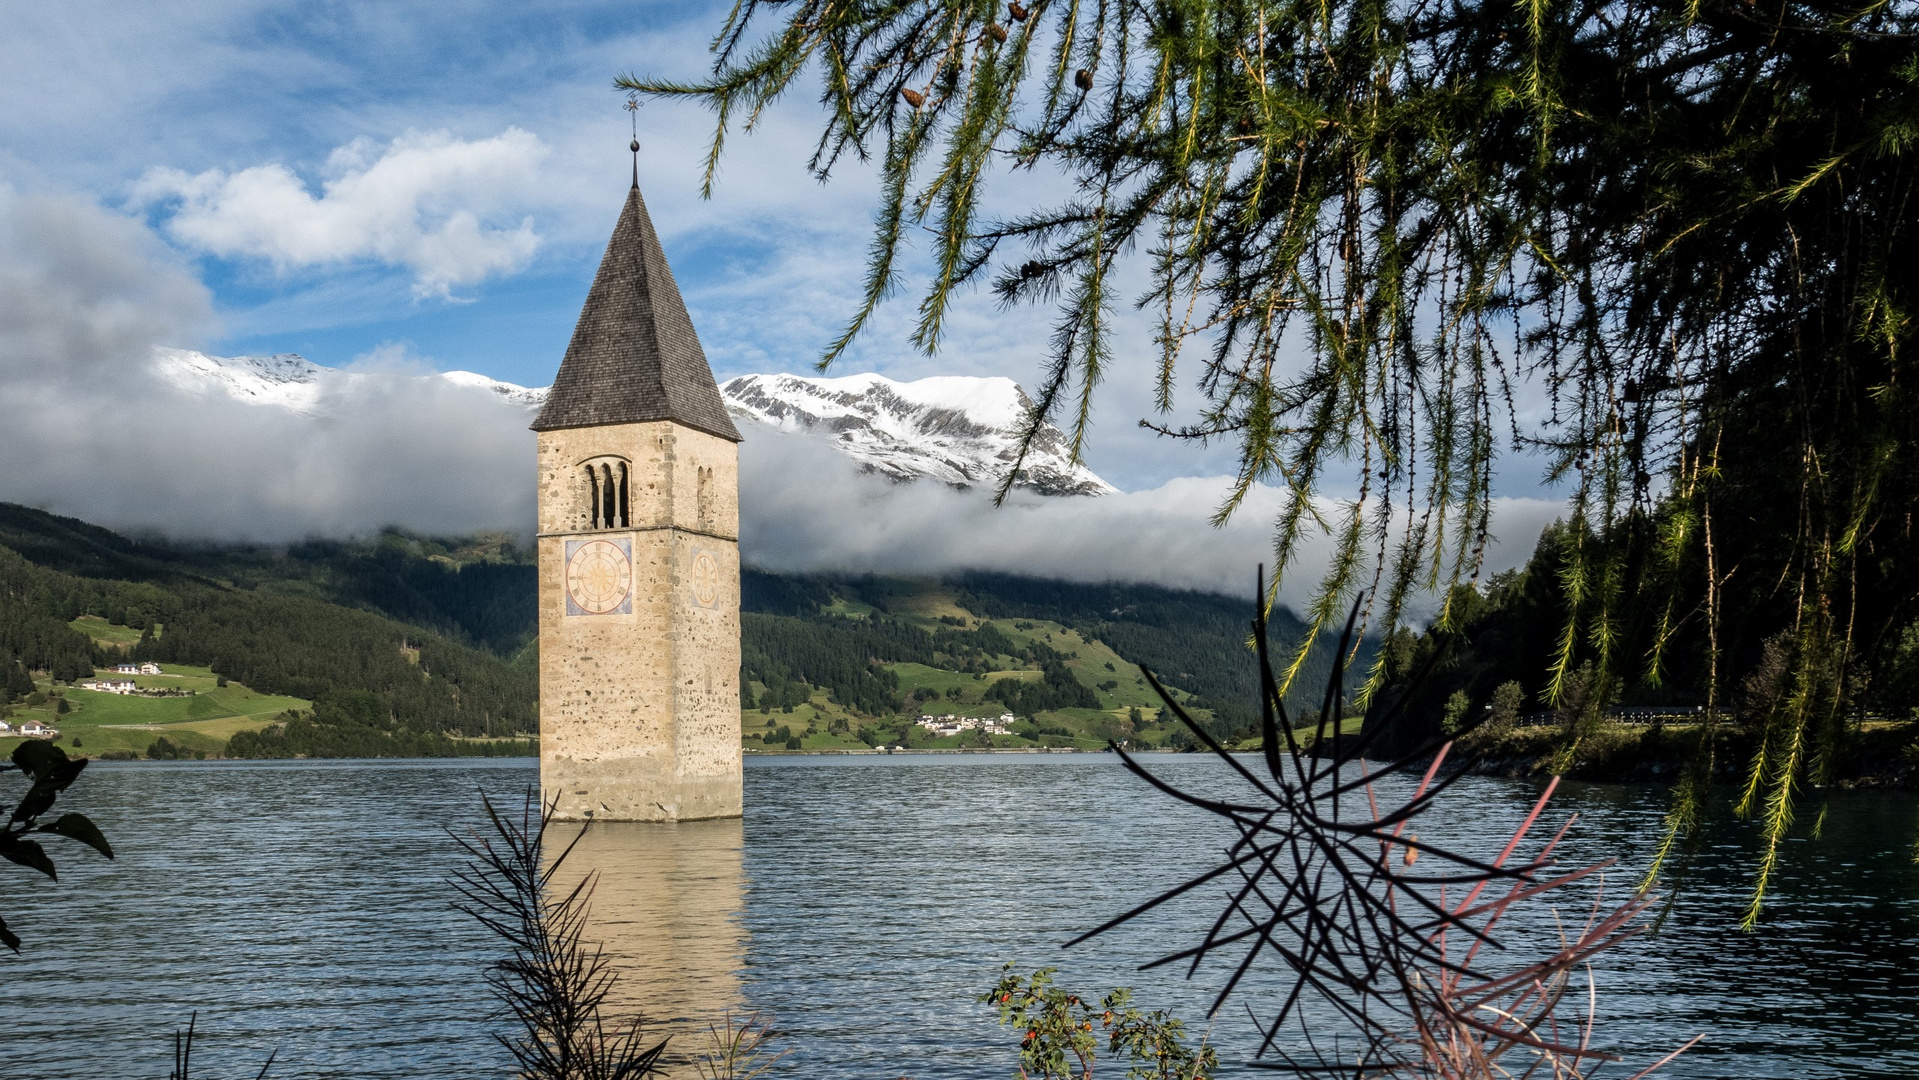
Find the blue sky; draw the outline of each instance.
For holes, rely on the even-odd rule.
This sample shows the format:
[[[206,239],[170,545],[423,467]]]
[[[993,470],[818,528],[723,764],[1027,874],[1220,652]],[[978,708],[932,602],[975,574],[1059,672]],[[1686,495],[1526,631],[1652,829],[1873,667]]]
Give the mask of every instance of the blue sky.
[[[18,188],[80,192],[108,207],[139,215],[210,287],[219,325],[194,346],[225,354],[293,351],[334,367],[374,353],[538,386],[551,379],[628,181],[628,118],[611,80],[623,72],[698,75],[709,61],[705,43],[726,9],[719,4],[270,4],[217,2],[133,7],[89,3],[24,10],[0,52],[8,76],[0,100],[0,174]],[[824,188],[803,171],[818,116],[807,93],[784,102],[758,134],[733,138],[714,199],[697,199],[697,165],[710,130],[707,113],[691,103],[650,103],[641,111],[642,183],[718,375],[805,370],[856,306],[871,209],[872,178],[855,164]],[[450,213],[474,210],[482,238],[527,231],[532,252],[450,285],[433,283],[425,262],[366,245],[295,259],[287,238],[253,235],[297,194],[323,207],[358,179],[364,212],[411,214],[429,232]],[[908,344],[914,297],[897,299],[839,371],[876,370],[902,379],[940,373],[1008,375],[1030,385],[1041,362],[1049,311],[999,312],[985,295],[964,303],[942,355],[924,358]],[[1121,373],[1104,393],[1092,464],[1128,487],[1225,468],[1221,454],[1158,444],[1133,426],[1147,408],[1147,382]],[[439,140],[445,153],[512,140],[519,156],[463,177],[375,183],[382,159],[402,156],[401,143]],[[274,170],[281,198],[240,213],[220,202]],[[1044,178],[997,189],[1010,201],[1046,188]]]
[[[655,70],[651,57],[700,58],[692,44],[716,13],[688,4],[431,5],[329,4],[214,4],[78,5],[27,12],[28,28],[8,35],[3,163],[14,182],[84,191],[106,204],[137,211],[195,262],[216,300],[223,328],[207,345],[226,352],[297,350],[322,363],[341,364],[380,345],[403,344],[432,360],[522,382],[543,382],[560,352],[627,180],[627,118],[610,83],[621,70]],[[520,176],[484,177],[449,197],[487,195],[484,223],[512,226],[528,219],[539,243],[533,258],[435,296],[417,296],[408,267],[370,253],[309,265],[280,265],[257,253],[221,252],[181,241],[166,228],[179,205],[164,198],[134,201],[143,179],[159,169],[197,175],[281,165],[316,198],[329,178],[328,157],[358,141],[374,152],[411,133],[440,133],[457,142],[490,140],[511,129],[526,133],[540,157]],[[727,219],[732,212],[766,220],[789,242],[794,231],[777,227],[785,207],[753,205],[735,193],[689,213],[687,161],[697,152],[698,110],[654,108],[647,113],[648,186],[662,204],[689,294],[711,290],[744,261],[728,234],[752,223]]]

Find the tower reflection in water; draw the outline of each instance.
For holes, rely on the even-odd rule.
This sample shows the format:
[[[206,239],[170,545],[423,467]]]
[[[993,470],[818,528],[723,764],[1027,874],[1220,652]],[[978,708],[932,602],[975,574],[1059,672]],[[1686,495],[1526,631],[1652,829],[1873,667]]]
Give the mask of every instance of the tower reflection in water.
[[[744,889],[742,820],[736,819],[672,823],[594,822],[559,869],[555,883],[561,896],[586,874],[597,873],[585,938],[599,942],[617,977],[607,1004],[607,1017],[623,1024],[636,1012],[648,1018],[644,1035],[649,1043],[669,1035],[670,1077],[695,1077],[689,1058],[710,1046],[709,1026],[742,1012],[739,972],[744,962],[746,935],[741,918]],[[577,834],[577,826],[554,822],[544,844],[550,855],[558,855]]]

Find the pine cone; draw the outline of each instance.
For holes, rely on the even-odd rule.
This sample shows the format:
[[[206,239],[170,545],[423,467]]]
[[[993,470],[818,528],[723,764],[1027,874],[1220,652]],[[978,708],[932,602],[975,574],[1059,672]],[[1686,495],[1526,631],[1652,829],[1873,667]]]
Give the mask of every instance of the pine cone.
[[[902,88],[901,95],[909,105],[916,109],[920,108],[924,102],[924,98],[922,94],[910,88]]]
[[[1094,85],[1092,73],[1085,69],[1079,69],[1075,75],[1075,85],[1082,91],[1090,91]]]
[[[1016,1],[1009,4],[1009,16],[1015,22],[1022,22],[1028,17],[1029,11]]]
[[[1008,33],[1006,29],[996,23],[989,23],[986,29],[986,33],[999,43],[1004,43],[1008,37]]]

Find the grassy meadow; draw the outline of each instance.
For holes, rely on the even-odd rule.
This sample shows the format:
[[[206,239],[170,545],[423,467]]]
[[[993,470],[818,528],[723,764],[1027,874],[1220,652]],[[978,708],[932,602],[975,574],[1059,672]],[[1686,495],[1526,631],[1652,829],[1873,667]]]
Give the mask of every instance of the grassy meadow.
[[[1014,748],[1104,749],[1110,739],[1121,738],[1136,746],[1162,745],[1178,722],[1160,718],[1162,703],[1137,670],[1103,642],[1056,622],[1036,619],[982,619],[958,605],[952,587],[929,581],[918,591],[888,598],[887,615],[932,631],[944,626],[971,630],[990,625],[1020,647],[1036,641],[1064,654],[1073,676],[1097,694],[1100,707],[1051,710],[1018,720],[1013,735],[982,736],[978,731],[936,738],[922,728],[905,731],[910,749]],[[884,666],[897,677],[907,716],[951,714],[964,717],[997,717],[1008,710],[1002,703],[984,696],[998,679],[1040,680],[1043,671],[1011,656],[994,657],[995,670],[972,673],[913,663],[891,663]],[[789,752],[783,741],[767,742],[766,737],[784,728],[801,740],[801,751],[867,750],[870,744],[858,736],[862,727],[897,729],[897,725],[877,725],[873,717],[860,717],[833,703],[825,690],[816,688],[809,701],[785,709],[743,709],[742,734],[747,751],[771,753]],[[861,618],[873,614],[872,606],[841,601],[827,611],[844,617]],[[752,699],[762,696],[768,688],[756,681],[743,688]],[[1177,701],[1191,697],[1182,691],[1173,691]]]
[[[234,733],[266,727],[283,711],[311,709],[311,703],[298,698],[260,694],[236,682],[221,686],[218,677],[206,667],[165,664],[161,675],[123,675],[108,668],[95,670],[95,678],[132,679],[139,688],[189,691],[191,696],[146,697],[91,691],[76,686],[58,687],[42,679],[36,686],[49,700],[38,706],[15,704],[7,720],[15,726],[35,718],[61,731],[56,742],[73,752],[96,757],[108,752],[128,752],[141,756],[161,734],[174,743],[209,755],[217,754]],[[87,616],[71,624],[100,642],[122,646],[138,640],[141,632]],[[9,753],[20,738],[0,738],[0,754]],[[60,700],[67,702],[69,712],[56,712]]]

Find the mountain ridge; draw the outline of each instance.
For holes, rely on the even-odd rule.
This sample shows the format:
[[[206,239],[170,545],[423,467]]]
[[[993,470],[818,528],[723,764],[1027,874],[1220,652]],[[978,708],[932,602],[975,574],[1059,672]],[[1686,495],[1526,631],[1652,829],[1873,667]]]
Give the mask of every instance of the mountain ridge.
[[[829,378],[754,373],[729,380],[719,388],[730,415],[768,429],[820,439],[854,461],[861,470],[905,483],[924,478],[959,488],[997,488],[1017,460],[1020,472],[1014,486],[1045,496],[1099,496],[1119,491],[1081,463],[1074,461],[1065,434],[1051,424],[1043,426],[1020,461],[1020,431],[1033,404],[1018,383],[1007,377],[939,376],[905,382],[869,373]],[[325,367],[294,353],[224,358],[190,350],[161,348],[154,355],[154,373],[174,388],[194,394],[223,393],[234,400],[316,418],[327,415],[329,395],[376,374]],[[492,392],[505,404],[533,414],[545,401],[549,387],[529,388],[466,370],[404,376],[442,380],[449,385]]]

